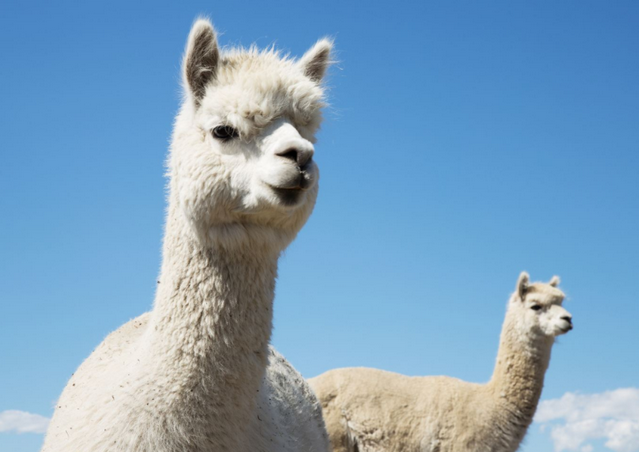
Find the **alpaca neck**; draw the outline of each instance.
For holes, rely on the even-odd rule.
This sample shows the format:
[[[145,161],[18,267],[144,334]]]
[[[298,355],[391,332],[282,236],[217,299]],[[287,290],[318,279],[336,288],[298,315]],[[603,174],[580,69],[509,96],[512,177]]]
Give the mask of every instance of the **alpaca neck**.
[[[190,423],[197,422],[190,413],[207,413],[208,419],[200,419],[204,428],[217,427],[218,434],[222,424],[239,430],[249,422],[247,417],[255,408],[255,402],[267,361],[268,346],[272,327],[272,308],[279,250],[273,250],[255,243],[234,246],[232,250],[213,245],[203,246],[193,234],[180,211],[170,206],[164,242],[163,262],[156,299],[147,330],[146,360],[153,371],[148,374],[164,376],[161,380],[154,382],[162,396],[172,407],[170,411],[179,417],[181,411]],[[239,431],[226,431],[222,437],[233,438]],[[199,410],[198,405],[209,406]],[[162,388],[163,381],[169,388]],[[216,408],[211,414],[212,403]]]
[[[545,373],[548,367],[553,339],[529,332],[522,332],[517,329],[517,319],[507,314],[501,334],[500,345],[496,364],[493,375],[487,386],[501,414],[495,422],[503,424],[501,430],[505,432],[510,432],[510,436],[521,441],[526,430],[532,421],[542,391]]]

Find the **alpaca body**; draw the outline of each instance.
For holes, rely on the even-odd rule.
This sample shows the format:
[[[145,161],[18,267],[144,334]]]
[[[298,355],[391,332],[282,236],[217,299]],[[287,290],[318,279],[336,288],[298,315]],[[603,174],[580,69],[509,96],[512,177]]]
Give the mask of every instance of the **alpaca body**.
[[[508,429],[508,425],[501,425],[498,414],[501,410],[499,403],[491,398],[488,389],[484,386],[442,376],[426,377],[411,377],[375,369],[364,368],[335,369],[311,380],[311,384],[320,397],[326,426],[330,434],[334,452],[440,452],[488,452],[507,450],[494,448],[495,435],[503,436]],[[473,425],[481,418],[487,429],[469,429],[468,425]]]
[[[527,287],[518,291],[511,298],[502,331],[496,366],[491,380],[485,384],[468,383],[451,377],[410,377],[374,369],[360,368],[336,369],[309,380],[319,398],[334,452],[514,452],[519,446],[533,418],[542,390],[554,337],[572,328],[570,316],[560,305],[564,294],[550,284],[528,284],[527,276],[523,275],[518,285]]]
[[[231,257],[186,246],[177,246],[177,241],[167,240],[170,244],[165,251],[165,269],[162,273],[154,310],[132,320],[108,336],[72,377],[57,404],[43,452],[82,451],[156,452],[273,451],[315,450],[326,452],[327,440],[319,404],[305,381],[279,354],[267,346],[271,330],[271,317],[276,261],[261,260],[251,251],[252,261],[238,252]],[[191,250],[186,256],[176,257],[176,250]],[[246,278],[263,284],[245,284]],[[179,261],[188,262],[188,266],[179,266]],[[167,239],[173,235],[168,228]]]
[[[108,336],[72,377],[56,405],[42,452],[328,452],[329,444],[317,399],[301,376],[269,346],[272,327],[274,289],[279,257],[310,216],[317,196],[319,171],[312,158],[314,134],[320,124],[323,93],[320,81],[329,62],[330,42],[321,40],[298,61],[280,57],[276,51],[238,50],[221,53],[212,24],[203,18],[195,23],[190,33],[183,64],[185,99],[176,120],[168,163],[170,181],[162,265],[153,310],[133,320]]]
[[[176,405],[187,405],[194,396],[173,394],[169,400],[166,388],[143,367],[143,363],[132,351],[138,346],[148,327],[150,312],[130,321],[108,336],[75,373],[57,404],[57,408],[48,433],[46,452],[78,450],[95,452],[110,451],[204,452],[225,450],[290,452],[304,450],[325,452],[327,440],[320,407],[310,389],[298,372],[271,347],[267,351],[268,362],[264,376],[255,388],[254,406],[239,410],[237,406],[229,406],[231,417],[221,422],[216,410],[196,410],[194,406],[184,411],[182,416],[173,415]],[[220,400],[208,400],[211,408],[222,406],[228,401]],[[202,435],[198,428],[201,424],[213,431],[208,435]],[[242,444],[228,441],[234,438],[243,438]],[[128,414],[126,422],[121,422],[124,411]],[[106,410],[96,408],[102,406],[110,408]]]

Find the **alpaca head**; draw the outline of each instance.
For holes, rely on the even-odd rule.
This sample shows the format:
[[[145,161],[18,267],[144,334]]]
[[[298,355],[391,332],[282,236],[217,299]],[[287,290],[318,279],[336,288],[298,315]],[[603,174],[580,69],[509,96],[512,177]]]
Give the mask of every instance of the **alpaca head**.
[[[560,280],[556,275],[547,283],[536,282],[531,284],[527,272],[522,272],[518,280],[516,289],[509,303],[509,314],[514,314],[518,329],[534,335],[542,335],[548,337],[555,337],[568,332],[573,328],[571,315],[562,305],[565,295],[558,287]]]
[[[314,135],[320,125],[323,102],[322,78],[330,62],[331,41],[321,39],[299,61],[284,57],[272,49],[260,51],[255,48],[223,51],[218,47],[216,34],[209,20],[199,19],[193,26],[188,39],[183,65],[184,102],[176,121],[169,164],[172,197],[200,239],[220,242],[226,245],[243,242],[245,238],[259,237],[285,245],[291,241],[310,215],[317,196],[319,171],[314,160]]]

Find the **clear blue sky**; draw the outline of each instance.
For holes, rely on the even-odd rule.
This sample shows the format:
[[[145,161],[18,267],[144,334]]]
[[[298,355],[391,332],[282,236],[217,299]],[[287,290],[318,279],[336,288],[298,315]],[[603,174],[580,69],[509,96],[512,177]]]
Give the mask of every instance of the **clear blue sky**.
[[[13,2],[0,3],[0,194],[0,410],[18,410],[50,417],[54,403],[70,375],[108,333],[151,307],[159,266],[165,200],[163,164],[179,97],[179,63],[190,24],[199,13],[211,16],[223,45],[274,44],[298,56],[325,34],[335,38],[338,64],[329,71],[330,102],[315,153],[321,172],[319,201],[312,218],[282,259],[276,297],[274,344],[307,378],[339,366],[371,366],[413,375],[444,374],[482,383],[491,375],[507,298],[521,270],[530,271],[533,281],[561,275],[576,328],[555,346],[542,399],[557,399],[567,392],[594,393],[639,385],[639,83],[639,3],[633,1],[437,2],[185,2]],[[0,431],[0,452],[37,452],[43,435]],[[534,423],[523,452],[552,451],[550,430]],[[595,452],[611,451],[598,439],[579,445]]]

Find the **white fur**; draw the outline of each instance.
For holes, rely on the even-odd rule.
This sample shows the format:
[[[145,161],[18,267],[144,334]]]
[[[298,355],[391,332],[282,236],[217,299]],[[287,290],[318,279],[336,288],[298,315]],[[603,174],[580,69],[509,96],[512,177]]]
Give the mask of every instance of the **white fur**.
[[[317,399],[300,375],[268,345],[271,333],[273,296],[279,254],[294,238],[311,213],[317,194],[318,169],[312,160],[314,133],[319,125],[323,94],[319,79],[328,64],[330,43],[323,39],[298,62],[280,57],[275,51],[239,50],[220,53],[212,26],[207,20],[196,21],[189,37],[184,62],[185,99],[175,125],[169,161],[169,200],[160,279],[153,310],[131,321],[109,335],[72,377],[58,401],[42,452],[141,452],[298,451],[327,452],[329,444]],[[240,136],[224,141],[211,135],[217,126],[233,126]]]
[[[333,370],[309,381],[320,399],[334,452],[514,452],[519,446],[534,415],[541,392],[554,338],[572,329],[571,316],[561,305],[565,295],[557,288],[559,281],[555,276],[549,284],[539,283],[530,284],[527,273],[522,273],[510,301],[502,331],[496,366],[491,381],[484,385],[464,382],[450,377],[410,377],[372,369],[358,368]]]

